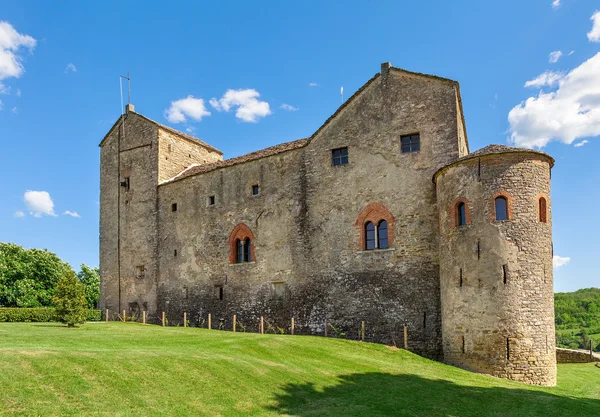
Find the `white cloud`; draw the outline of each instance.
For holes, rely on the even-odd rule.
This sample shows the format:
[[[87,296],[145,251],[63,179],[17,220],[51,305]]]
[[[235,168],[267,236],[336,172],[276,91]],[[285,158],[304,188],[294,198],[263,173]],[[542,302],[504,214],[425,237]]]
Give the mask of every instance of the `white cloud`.
[[[556,255],[554,255],[553,258],[553,268],[556,269],[557,269],[568,264],[571,260],[571,258],[569,257],[563,257]]]
[[[77,212],[73,212],[68,210],[64,212],[63,215],[68,215],[75,218],[79,218],[81,217]]]
[[[66,67],[64,72],[67,73],[70,71],[73,72],[77,72],[77,69],[73,63],[69,63]]]
[[[554,0],[552,3],[552,7],[556,9],[557,8],[559,8],[561,4],[561,0]]]
[[[0,99],[0,111],[3,110],[3,103]]]
[[[579,142],[574,145],[574,147],[581,147],[588,143],[588,141],[586,140],[582,140],[584,141]]]
[[[558,90],[546,93],[541,90],[537,97],[530,97],[525,101],[514,107],[508,114],[510,141],[516,145],[531,148],[541,148],[549,142],[554,140],[569,144],[580,138],[600,136],[600,53],[597,54],[568,73],[558,81]]]
[[[558,50],[560,51],[554,51],[549,54],[549,62],[551,63],[555,63],[560,59],[563,54],[562,51]]]
[[[228,89],[221,99],[212,98],[209,102],[217,111],[230,111],[231,108],[236,107],[236,117],[241,120],[247,122],[257,122],[257,119],[272,114],[268,102],[257,100],[260,95],[255,89],[234,90]]]
[[[16,106],[11,109],[11,110],[13,114],[17,114],[18,112],[18,110]]]
[[[204,100],[200,98],[196,98],[190,95],[188,97],[171,102],[171,106],[165,110],[165,117],[172,123],[179,123],[186,122],[188,118],[199,121],[204,117],[212,115],[206,109]]]
[[[299,109],[288,104],[285,103],[281,105],[280,108],[289,111],[295,111],[299,110]]]
[[[30,214],[35,217],[41,217],[42,215],[55,216],[54,209],[54,203],[51,198],[48,192],[44,191],[35,191],[27,190],[24,195],[24,200],[27,207],[30,211]]]
[[[568,56],[570,56],[574,54],[575,52],[575,50],[571,50],[568,54]]]
[[[315,82],[311,82],[307,85],[311,87],[315,87],[319,86],[319,84]]]
[[[0,21],[0,80],[12,77],[19,78],[25,70],[21,62],[23,58],[18,54],[23,48],[31,50],[36,46],[36,40],[30,36],[21,34],[16,31],[10,23],[4,21]]]
[[[589,33],[587,33],[587,36],[590,42],[600,42],[600,10],[596,11],[595,11],[591,18],[593,22],[593,26]]]
[[[9,95],[11,90],[10,86],[6,86],[6,85],[0,82],[0,94],[7,95]]]
[[[557,85],[562,78],[564,78],[565,74],[560,72],[546,71],[534,79],[526,82],[524,87],[538,87],[549,86],[549,87]]]
[[[22,211],[18,211],[14,213],[14,217],[20,218],[25,216],[25,213]]]

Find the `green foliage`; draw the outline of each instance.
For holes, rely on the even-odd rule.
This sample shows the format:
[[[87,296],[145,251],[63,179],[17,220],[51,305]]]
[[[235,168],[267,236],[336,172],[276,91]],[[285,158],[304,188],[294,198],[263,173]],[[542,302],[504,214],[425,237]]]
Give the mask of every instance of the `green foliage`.
[[[99,268],[91,268],[82,263],[80,272],[78,272],[77,276],[79,280],[84,286],[84,291],[87,303],[87,308],[93,309],[97,307],[98,302],[100,294],[100,273]]]
[[[555,319],[557,329],[575,329],[595,327],[600,327],[600,288],[590,288],[586,289],[581,289],[574,292],[566,293],[555,293]]]
[[[13,243],[0,243],[0,307],[37,307],[50,306],[58,280],[68,271],[72,271],[70,266],[61,260],[53,253],[46,250],[32,249],[26,249]]]
[[[43,307],[44,308],[0,308],[0,322],[50,322],[57,321],[56,309]],[[99,310],[86,310],[85,315],[86,321],[102,321],[102,312]]]
[[[71,327],[85,322],[87,301],[86,301],[84,285],[76,278],[75,274],[72,270],[66,272],[59,281],[56,287],[54,302],[56,309],[57,319]]]

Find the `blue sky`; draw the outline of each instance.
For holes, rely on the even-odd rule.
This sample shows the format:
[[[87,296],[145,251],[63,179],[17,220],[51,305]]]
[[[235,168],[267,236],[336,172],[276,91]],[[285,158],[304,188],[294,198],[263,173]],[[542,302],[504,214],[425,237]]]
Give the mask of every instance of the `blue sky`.
[[[49,248],[75,267],[82,263],[98,265],[99,142],[120,114],[119,74],[132,73],[132,99],[137,111],[153,119],[191,133],[224,151],[227,158],[312,134],[341,105],[340,86],[347,98],[389,61],[396,67],[452,78],[460,82],[471,151],[495,142],[541,148],[557,159],[552,178],[554,249],[559,267],[555,269],[555,289],[559,292],[600,285],[596,261],[600,248],[595,211],[599,206],[600,163],[600,37],[600,4],[590,0],[506,0],[501,2],[449,1],[409,2],[390,1],[214,2],[125,2],[3,1],[0,10],[0,122],[1,165],[0,241],[10,241],[29,247]]]

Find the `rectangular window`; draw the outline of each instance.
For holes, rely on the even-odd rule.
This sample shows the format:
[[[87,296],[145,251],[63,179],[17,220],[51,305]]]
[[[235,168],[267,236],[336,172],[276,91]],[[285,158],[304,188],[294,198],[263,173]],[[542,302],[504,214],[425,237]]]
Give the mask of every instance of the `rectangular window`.
[[[215,298],[218,300],[223,300],[224,298],[224,289],[222,285],[216,285],[215,288]]]
[[[215,196],[213,195],[211,196],[209,196],[208,201],[209,206],[211,206],[215,204]]]
[[[252,188],[252,195],[258,195],[259,193],[259,185],[253,185]]]
[[[176,212],[178,210],[177,203],[173,203],[172,202],[171,207],[172,212]]]
[[[420,137],[419,133],[415,133],[417,134],[405,135],[401,136],[401,152],[406,153],[418,151],[420,150]]]
[[[144,278],[145,274],[145,269],[144,265],[140,265],[142,266],[136,266],[136,278]]]
[[[174,257],[176,257],[178,253],[176,248],[174,251]]]
[[[282,300],[284,295],[285,283],[283,282],[273,282],[273,299],[276,300]]]
[[[348,154],[348,149],[349,148],[345,147],[344,148],[340,148],[332,150],[332,162],[334,166],[338,166],[347,165],[349,161]]]

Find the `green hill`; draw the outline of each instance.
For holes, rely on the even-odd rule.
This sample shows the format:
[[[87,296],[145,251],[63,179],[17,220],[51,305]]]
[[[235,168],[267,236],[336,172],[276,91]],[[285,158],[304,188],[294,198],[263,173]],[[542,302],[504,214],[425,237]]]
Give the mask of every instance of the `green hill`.
[[[600,288],[590,288],[586,289],[581,289],[574,292],[555,294],[555,318],[557,333],[557,345],[561,347],[574,348],[589,348],[589,338],[593,340],[592,345],[595,351],[600,352]]]
[[[101,323],[88,323],[79,329],[68,329],[55,324],[15,323],[0,323],[0,415],[163,416],[244,416],[251,415],[334,416],[583,416],[600,415],[600,368],[588,365],[559,365],[559,386],[550,388],[535,387],[472,373],[416,356],[406,351],[375,344],[320,337],[239,333],[191,328],[147,326],[134,323]]]

